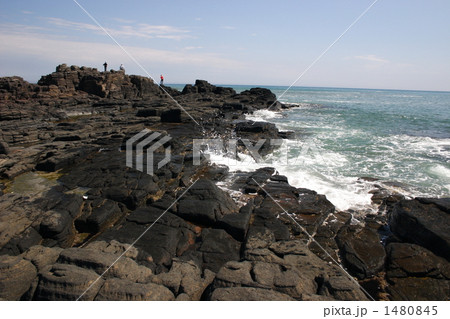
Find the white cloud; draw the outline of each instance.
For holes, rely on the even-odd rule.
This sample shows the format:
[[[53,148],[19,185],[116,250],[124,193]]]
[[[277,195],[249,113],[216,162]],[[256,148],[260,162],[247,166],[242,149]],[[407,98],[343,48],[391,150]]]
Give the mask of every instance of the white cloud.
[[[223,26],[220,28],[227,30],[234,30],[237,28],[233,26]]]
[[[28,32],[33,32],[50,31],[50,29],[47,29],[43,27],[19,24],[9,23],[2,23],[4,24],[0,24],[0,29],[2,33],[20,33],[20,34]]]
[[[25,56],[27,60],[31,60],[35,58],[53,63],[63,63],[85,65],[96,65],[101,61],[107,59],[110,61],[123,61],[128,60],[127,55],[115,44],[96,43],[77,41],[72,41],[65,39],[30,33],[20,35],[0,33],[0,42],[8,45],[0,46],[0,55],[9,56],[16,56],[20,55]],[[163,65],[176,65],[183,66],[188,65],[203,69],[207,68],[219,71],[233,69],[238,70],[243,67],[242,63],[210,53],[198,53],[182,51],[178,51],[158,50],[150,48],[138,47],[128,47],[124,47],[140,64],[146,66]]]
[[[122,25],[116,28],[110,28],[103,26],[105,30],[113,36],[121,37],[158,38],[179,40],[186,38],[191,38],[190,31],[177,27],[165,25],[151,25],[143,23],[132,25]],[[70,21],[65,19],[51,17],[41,18],[53,26],[81,31],[92,31],[100,34],[104,34],[104,30],[95,24]],[[130,21],[120,20],[125,23]]]
[[[130,20],[121,18],[112,18],[112,20],[120,23],[127,24],[131,24],[136,22],[134,20]]]
[[[192,50],[203,49],[203,47],[201,46],[189,46],[182,48],[185,50]]]
[[[369,54],[371,55],[355,56],[354,58],[367,61],[379,63],[388,63],[389,61],[380,57],[375,56],[377,55]]]

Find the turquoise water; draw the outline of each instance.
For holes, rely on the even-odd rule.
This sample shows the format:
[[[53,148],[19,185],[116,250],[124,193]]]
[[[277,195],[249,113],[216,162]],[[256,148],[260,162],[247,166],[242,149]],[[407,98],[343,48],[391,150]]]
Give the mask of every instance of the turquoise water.
[[[224,156],[211,155],[214,162],[228,164],[232,170],[250,170],[269,165],[276,167],[280,174],[288,176],[290,183],[295,186],[309,188],[325,195],[339,209],[373,210],[370,191],[374,189],[376,184],[411,197],[418,196],[450,197],[450,92],[439,92],[384,90],[294,87],[281,96],[288,87],[267,87],[275,93],[281,102],[296,103],[298,107],[279,113],[262,110],[246,118],[274,122],[282,130],[292,130],[296,132],[297,139],[286,141],[282,148],[266,158],[263,163],[255,163],[249,156],[241,155],[241,161],[230,166],[231,161],[224,161]],[[238,93],[253,86],[233,86]],[[378,181],[368,181],[362,177],[378,178]]]
[[[376,209],[371,205],[370,192],[377,184],[410,197],[419,196],[450,197],[450,92],[435,92],[326,88],[292,88],[281,97],[286,88],[282,87],[269,87],[279,97],[280,102],[299,103],[299,107],[280,113],[259,111],[247,118],[255,120],[265,120],[275,123],[281,130],[292,130],[298,133],[296,140],[287,141],[284,149],[276,152],[266,160],[289,178],[289,182],[295,186],[309,188],[324,194],[340,209]],[[258,166],[265,166],[247,160],[246,165],[250,170]],[[368,177],[379,179],[374,183],[360,177]],[[234,88],[239,91],[248,87],[239,86]],[[243,169],[241,164],[235,169]]]

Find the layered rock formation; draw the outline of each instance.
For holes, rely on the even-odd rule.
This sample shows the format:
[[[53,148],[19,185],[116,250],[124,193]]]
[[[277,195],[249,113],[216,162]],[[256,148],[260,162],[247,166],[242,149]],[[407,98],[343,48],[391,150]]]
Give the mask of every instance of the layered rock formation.
[[[0,78],[0,298],[8,300],[364,300],[370,299],[415,300],[447,300],[449,295],[448,199],[405,199],[377,188],[372,199],[380,205],[380,213],[371,215],[355,223],[351,212],[340,212],[323,196],[311,190],[290,186],[287,177],[279,175],[270,167],[247,173],[229,174],[226,167],[212,165],[202,156],[199,165],[194,165],[192,140],[211,137],[236,138],[238,148],[244,150],[247,142],[253,144],[262,139],[293,138],[292,132],[281,132],[271,123],[245,121],[244,114],[266,108],[280,109],[288,107],[279,103],[269,90],[256,88],[237,94],[233,89],[218,87],[201,80],[179,91],[154,84],[150,79],[118,72],[100,72],[93,68],[59,65],[54,73],[42,77],[38,84],[29,84],[18,77]],[[164,145],[171,148],[171,161],[149,175],[126,165],[126,141],[145,128],[170,139]],[[270,153],[277,145],[263,144],[261,155]],[[154,155],[155,164],[164,158],[164,150],[158,149]],[[216,182],[225,180],[228,188],[224,191]],[[349,270],[350,277],[335,262]]]

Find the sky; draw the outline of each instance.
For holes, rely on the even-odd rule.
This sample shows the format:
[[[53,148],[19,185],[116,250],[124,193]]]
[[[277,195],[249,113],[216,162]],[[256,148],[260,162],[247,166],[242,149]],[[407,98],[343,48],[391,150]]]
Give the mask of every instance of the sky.
[[[74,0],[0,0],[0,76],[18,75],[35,84],[42,75],[52,73],[59,64],[95,67],[101,70],[106,60],[108,68],[117,69],[123,63],[127,73],[148,76],[158,79],[160,74],[164,75],[166,83],[186,84],[202,78],[214,84],[225,84],[338,87],[450,91],[450,0],[380,0],[313,65],[311,65],[375,0],[326,0],[228,1],[130,0],[126,1],[76,0],[91,16],[81,9]],[[101,29],[92,18],[100,24]]]

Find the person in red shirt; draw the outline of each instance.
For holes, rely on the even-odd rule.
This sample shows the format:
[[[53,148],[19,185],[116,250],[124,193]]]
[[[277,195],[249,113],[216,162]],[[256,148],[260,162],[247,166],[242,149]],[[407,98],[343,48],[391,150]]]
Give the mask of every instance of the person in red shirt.
[[[160,85],[163,85],[164,78],[162,74],[160,76]]]

